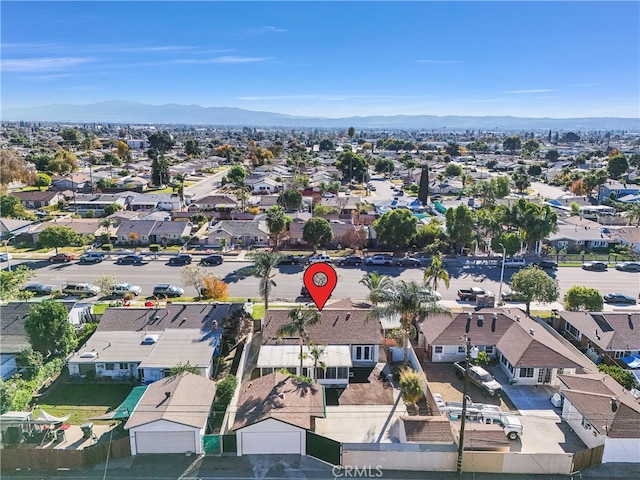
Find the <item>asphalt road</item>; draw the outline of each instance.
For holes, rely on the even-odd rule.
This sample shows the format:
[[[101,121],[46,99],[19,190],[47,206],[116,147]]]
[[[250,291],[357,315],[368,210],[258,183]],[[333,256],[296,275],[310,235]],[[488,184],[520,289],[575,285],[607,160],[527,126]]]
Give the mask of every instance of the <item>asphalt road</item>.
[[[20,263],[27,265],[37,273],[32,281],[51,284],[60,289],[64,281],[77,281],[93,283],[104,274],[115,275],[117,282],[127,282],[141,286],[143,295],[151,295],[154,285],[158,283],[172,283],[185,288],[185,295],[196,295],[195,289],[191,286],[183,284],[180,266],[168,266],[166,258],[150,260],[138,266],[118,265],[110,258],[99,264],[82,265],[76,262],[51,265],[45,260],[11,261],[14,266]],[[548,272],[559,280],[561,298],[572,285],[582,285],[598,289],[601,293],[620,292],[637,298],[640,291],[640,273],[619,272],[612,268],[604,272],[589,272],[577,267],[561,267],[555,272]],[[417,268],[381,267],[335,267],[339,281],[331,299],[340,299],[349,297],[363,299],[369,291],[359,282],[366,272],[376,270],[389,276],[394,280],[422,281],[424,270]],[[450,277],[450,286],[448,290],[441,284],[438,288],[444,300],[456,301],[458,289],[479,286],[498,294],[499,290],[500,268],[483,265],[449,265],[448,270]],[[218,276],[228,283],[230,295],[236,297],[258,297],[258,279],[250,275],[251,261],[226,261],[222,265],[203,267],[207,271]],[[300,293],[304,268],[300,266],[283,266],[275,270],[275,285],[271,299],[276,300],[295,300]],[[508,289],[509,280],[515,270],[505,269],[503,291]]]

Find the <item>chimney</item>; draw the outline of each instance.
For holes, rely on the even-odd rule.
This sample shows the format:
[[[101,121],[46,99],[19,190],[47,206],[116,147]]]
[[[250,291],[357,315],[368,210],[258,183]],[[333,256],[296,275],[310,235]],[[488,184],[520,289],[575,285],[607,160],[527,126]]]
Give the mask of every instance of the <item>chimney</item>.
[[[520,322],[520,316],[519,315],[515,315],[517,316],[515,317],[517,322]]]
[[[533,335],[534,335],[534,328],[530,328],[529,331],[530,334]]]
[[[346,320],[348,321],[350,318],[351,314],[349,313],[347,313],[345,319]]]

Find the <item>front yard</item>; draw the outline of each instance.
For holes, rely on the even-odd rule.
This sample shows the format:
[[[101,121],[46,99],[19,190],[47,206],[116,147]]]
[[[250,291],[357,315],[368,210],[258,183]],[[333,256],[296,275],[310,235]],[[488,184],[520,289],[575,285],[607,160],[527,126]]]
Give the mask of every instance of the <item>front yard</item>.
[[[67,423],[74,425],[80,425],[86,422],[91,418],[102,415],[111,410],[118,407],[131,391],[133,387],[129,384],[105,383],[59,383],[51,393],[40,399],[41,401],[37,406],[34,416],[38,415],[40,407],[48,413],[55,416],[62,417],[71,412],[71,416]]]

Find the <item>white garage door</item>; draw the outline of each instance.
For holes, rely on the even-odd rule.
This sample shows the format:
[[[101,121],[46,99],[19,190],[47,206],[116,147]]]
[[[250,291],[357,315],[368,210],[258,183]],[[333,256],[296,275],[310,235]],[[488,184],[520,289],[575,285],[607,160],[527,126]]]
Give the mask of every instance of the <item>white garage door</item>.
[[[255,433],[243,432],[241,435],[241,442],[242,454],[302,454],[302,441],[300,432]]]
[[[136,444],[136,450],[138,454],[151,453],[175,453],[196,452],[195,443],[195,436],[193,432],[189,431],[182,432],[170,431],[165,432],[136,432],[135,438]]]

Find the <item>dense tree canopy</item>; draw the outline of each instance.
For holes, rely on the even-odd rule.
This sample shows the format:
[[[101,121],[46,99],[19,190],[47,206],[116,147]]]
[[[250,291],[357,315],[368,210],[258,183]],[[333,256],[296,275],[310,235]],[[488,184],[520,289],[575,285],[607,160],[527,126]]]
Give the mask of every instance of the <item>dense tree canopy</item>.
[[[349,151],[344,152],[339,156],[335,166],[337,169],[341,171],[344,180],[349,181],[353,179],[359,181],[368,179],[367,168],[368,170],[367,164],[364,158],[349,150]]]
[[[80,237],[76,231],[67,226],[58,225],[54,225],[45,228],[38,236],[38,245],[42,248],[55,248],[57,254],[59,248],[76,244],[80,241]]]
[[[333,239],[333,232],[330,223],[325,219],[317,217],[313,217],[305,223],[303,230],[303,240],[308,243],[314,245],[314,253],[318,247],[329,242]]]
[[[466,205],[460,205],[456,208],[450,208],[445,212],[446,224],[446,231],[451,243],[451,245],[456,253],[459,253],[459,250],[471,242],[474,226],[474,219],[472,213]]]
[[[602,296],[597,289],[589,287],[576,285],[569,288],[564,297],[566,311],[578,311],[582,310],[589,311],[602,311],[604,301]]]
[[[547,273],[535,266],[531,266],[517,272],[512,275],[510,285],[512,289],[520,294],[526,306],[526,314],[530,315],[530,306],[532,301],[547,303],[553,302],[559,297],[559,288],[558,281],[550,277]]]
[[[619,153],[609,158],[607,166],[607,170],[611,178],[617,179],[621,177],[628,170],[629,166],[628,162],[624,154]]]
[[[20,265],[12,270],[0,270],[0,301],[7,301],[17,297],[21,289],[29,279],[33,277],[34,273],[32,270],[24,265]]]
[[[416,235],[418,219],[407,209],[395,209],[387,212],[373,223],[373,227],[376,233],[378,240],[393,249],[399,249],[407,247],[412,241]]]
[[[513,154],[521,148],[522,143],[520,137],[513,135],[515,136],[510,136],[506,137],[503,141],[503,149]]]
[[[278,247],[278,242],[281,234],[284,233],[292,220],[285,212],[283,208],[277,205],[275,205],[267,211],[266,223],[270,234],[274,240],[274,252]]]
[[[36,172],[34,168],[26,162],[16,150],[8,149],[0,149],[0,185],[6,185],[10,183],[18,181],[30,184],[35,178]]]
[[[295,189],[287,189],[280,193],[278,198],[278,202],[285,210],[289,211],[293,211],[297,210],[301,207],[302,203],[302,194],[299,190]]]
[[[3,217],[12,218],[32,220],[36,219],[35,215],[33,214],[24,207],[19,198],[12,195],[0,195],[0,212]]]
[[[76,335],[73,327],[67,318],[68,316],[67,308],[61,303],[54,300],[46,300],[39,303],[34,303],[30,308],[29,313],[24,325],[25,330],[29,338],[32,348],[47,357],[51,355],[64,357],[74,348],[76,341]]]
[[[242,184],[247,175],[245,168],[240,165],[233,165],[229,170],[226,175],[228,180],[238,186]]]
[[[165,131],[163,132],[157,132],[150,135],[148,137],[150,148],[157,150],[161,155],[167,152],[173,147],[175,143],[169,132]]]

